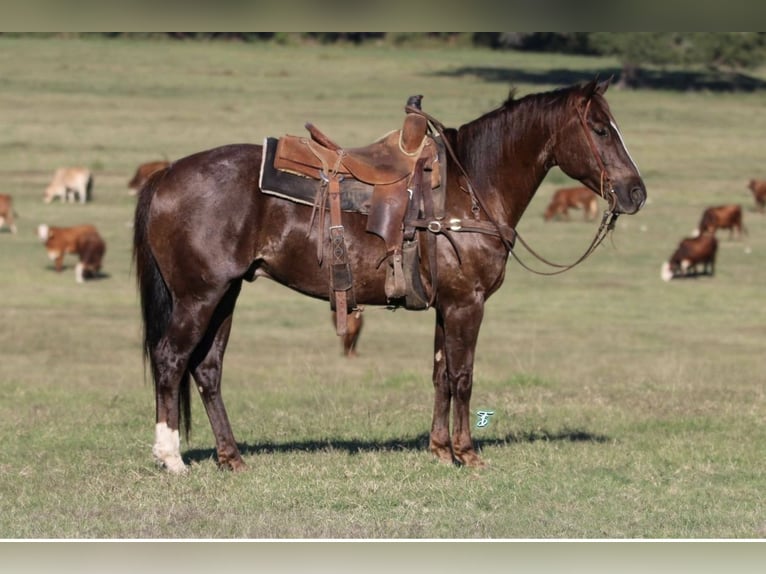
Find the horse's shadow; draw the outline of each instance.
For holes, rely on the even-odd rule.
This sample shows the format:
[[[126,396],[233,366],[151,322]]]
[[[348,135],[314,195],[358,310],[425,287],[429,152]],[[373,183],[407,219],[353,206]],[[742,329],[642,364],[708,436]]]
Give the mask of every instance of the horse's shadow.
[[[379,441],[355,439],[336,439],[277,442],[268,441],[252,443],[238,443],[238,447],[242,455],[248,455],[301,452],[310,453],[328,451],[338,451],[345,452],[349,455],[355,455],[366,452],[427,451],[429,443],[429,433],[423,433],[414,437],[406,438],[397,438]],[[503,437],[473,439],[476,450],[481,451],[483,447],[489,447],[538,442],[580,442],[605,443],[611,440],[608,436],[593,433],[579,429],[565,429],[553,432],[545,430],[528,431],[508,434]],[[216,457],[215,449],[189,449],[182,455],[186,463],[207,461]]]

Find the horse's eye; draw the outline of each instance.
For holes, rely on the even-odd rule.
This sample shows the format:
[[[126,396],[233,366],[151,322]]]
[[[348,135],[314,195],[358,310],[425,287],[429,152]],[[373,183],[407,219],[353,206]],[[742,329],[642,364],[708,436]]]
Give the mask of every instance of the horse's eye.
[[[593,130],[598,136],[603,137],[607,135],[608,134],[608,130],[604,126],[598,125],[593,125],[592,128]]]

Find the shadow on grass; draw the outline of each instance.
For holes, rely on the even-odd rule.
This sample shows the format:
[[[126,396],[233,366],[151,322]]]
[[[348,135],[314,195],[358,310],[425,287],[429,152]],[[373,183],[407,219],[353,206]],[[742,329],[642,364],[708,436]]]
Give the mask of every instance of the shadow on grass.
[[[241,443],[237,446],[243,456],[252,455],[278,453],[344,451],[350,455],[366,452],[407,451],[428,451],[429,433],[423,433],[415,437],[380,441],[345,439],[334,439],[303,441],[292,441],[277,443],[269,441],[252,444]],[[592,433],[579,429],[564,429],[556,432],[541,430],[518,433],[510,433],[504,437],[474,439],[474,444],[479,452],[485,447],[490,447],[539,442],[580,442],[605,443],[611,441],[609,437]],[[185,462],[202,462],[216,457],[215,448],[207,449],[190,449],[183,454]]]
[[[673,276],[672,279],[673,281],[686,280],[696,280],[702,278],[708,278],[713,279],[714,275],[708,272],[701,271],[699,272],[693,272],[693,271],[686,274],[678,274]]]
[[[100,272],[85,272],[84,277],[85,281],[90,282],[96,281],[105,280],[110,278],[110,274],[104,272],[98,271]],[[54,272],[58,274],[62,274],[67,270],[72,271],[77,265],[65,264],[63,265],[61,271],[57,271],[54,265],[52,263],[45,268],[48,270]]]
[[[645,89],[680,91],[749,92],[766,89],[766,81],[739,72],[678,70],[650,70],[640,69],[636,71],[634,88]],[[474,77],[487,82],[500,82],[512,85],[516,84],[567,85],[589,81],[595,78],[605,79],[610,77],[619,78],[622,72],[620,67],[607,67],[596,69],[583,70],[555,69],[536,72],[522,69],[473,66],[465,66],[460,68],[436,72],[432,75],[447,77]]]

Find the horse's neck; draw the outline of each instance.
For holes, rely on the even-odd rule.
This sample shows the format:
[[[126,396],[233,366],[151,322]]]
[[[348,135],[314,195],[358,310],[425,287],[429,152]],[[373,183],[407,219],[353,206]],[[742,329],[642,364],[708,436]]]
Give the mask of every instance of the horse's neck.
[[[474,188],[493,212],[493,216],[510,226],[515,227],[553,163],[550,147],[554,130],[548,121],[539,114],[527,113],[528,102],[520,101],[510,109],[501,109],[475,121],[464,133],[460,133],[459,146],[461,156]]]

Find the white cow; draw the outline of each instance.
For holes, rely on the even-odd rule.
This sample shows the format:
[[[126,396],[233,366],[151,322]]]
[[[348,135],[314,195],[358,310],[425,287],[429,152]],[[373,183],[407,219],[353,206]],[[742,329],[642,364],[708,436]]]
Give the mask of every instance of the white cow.
[[[60,168],[55,171],[53,178],[51,182],[46,189],[44,199],[45,203],[51,203],[57,196],[62,202],[77,201],[84,203],[91,200],[93,178],[90,170],[82,167],[70,167],[66,168]]]

